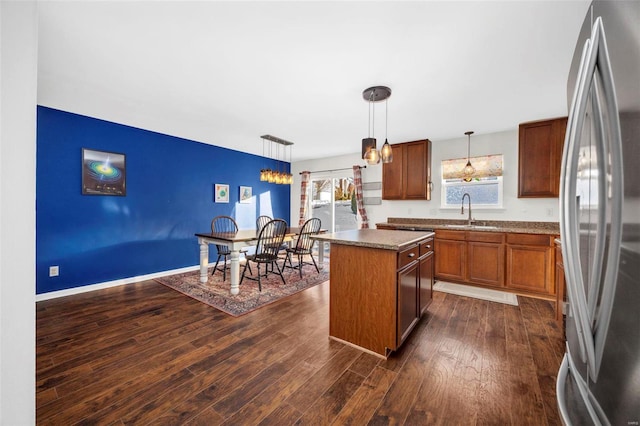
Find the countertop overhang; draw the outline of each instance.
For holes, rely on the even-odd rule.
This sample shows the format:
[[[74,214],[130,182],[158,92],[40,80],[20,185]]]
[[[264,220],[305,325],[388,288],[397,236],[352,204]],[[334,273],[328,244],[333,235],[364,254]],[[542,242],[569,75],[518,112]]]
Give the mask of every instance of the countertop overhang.
[[[434,232],[424,231],[400,230],[364,229],[359,229],[318,235],[314,237],[316,240],[340,244],[397,251],[405,247],[430,237],[434,236]]]

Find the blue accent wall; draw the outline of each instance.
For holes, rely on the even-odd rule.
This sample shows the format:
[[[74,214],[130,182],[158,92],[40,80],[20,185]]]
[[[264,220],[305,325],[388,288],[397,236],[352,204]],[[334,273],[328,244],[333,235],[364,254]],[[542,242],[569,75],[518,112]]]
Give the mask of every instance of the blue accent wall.
[[[259,182],[259,170],[265,167],[276,168],[275,160],[40,106],[37,115],[36,222],[36,290],[38,294],[197,265],[199,261],[199,248],[194,233],[209,231],[211,219],[217,215],[231,215],[242,229],[254,228],[257,215],[264,214],[289,220],[290,204],[290,186]],[[126,196],[82,195],[82,148],[126,154]],[[230,192],[229,203],[214,203],[214,187],[216,183],[229,184]],[[240,185],[254,188],[251,203],[239,204],[239,189]],[[49,266],[59,265],[61,275],[49,278]],[[211,246],[209,260],[216,260],[216,250]]]

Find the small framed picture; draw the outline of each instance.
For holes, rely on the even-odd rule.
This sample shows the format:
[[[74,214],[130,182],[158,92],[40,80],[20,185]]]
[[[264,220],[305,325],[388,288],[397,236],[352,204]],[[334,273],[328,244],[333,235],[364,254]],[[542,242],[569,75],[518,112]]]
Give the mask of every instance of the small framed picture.
[[[215,202],[218,203],[229,203],[229,185],[227,184],[215,184]]]
[[[101,195],[126,196],[126,170],[125,155],[120,153],[108,152],[94,150],[82,148],[82,194],[87,195]]]
[[[240,203],[249,203],[251,202],[252,194],[252,187],[244,186],[240,186],[239,189],[239,197]]]

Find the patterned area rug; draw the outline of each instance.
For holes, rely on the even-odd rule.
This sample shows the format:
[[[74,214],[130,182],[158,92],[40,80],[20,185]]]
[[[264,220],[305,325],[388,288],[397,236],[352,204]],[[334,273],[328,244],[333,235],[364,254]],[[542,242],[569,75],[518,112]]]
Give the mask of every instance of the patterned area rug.
[[[245,279],[240,286],[240,291],[238,295],[230,295],[230,284],[229,271],[227,271],[227,280],[223,282],[222,273],[218,271],[212,276],[209,269],[207,283],[202,283],[198,280],[201,272],[197,271],[157,278],[155,280],[164,285],[231,315],[240,316],[281,299],[329,280],[329,263],[325,261],[324,267],[318,274],[312,265],[304,265],[301,280],[297,269],[286,268],[283,274],[285,278],[286,284],[282,283],[280,276],[270,273],[267,278],[261,277],[262,292],[259,291],[257,281]],[[255,265],[251,265],[255,274]],[[241,273],[243,267],[241,263]]]

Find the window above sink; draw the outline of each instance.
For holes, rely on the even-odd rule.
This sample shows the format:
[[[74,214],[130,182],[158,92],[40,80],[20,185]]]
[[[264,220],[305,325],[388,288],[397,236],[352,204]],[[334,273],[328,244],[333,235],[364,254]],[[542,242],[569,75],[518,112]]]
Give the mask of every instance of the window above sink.
[[[464,192],[470,194],[474,208],[489,209],[500,209],[503,205],[503,183],[502,170],[503,156],[499,154],[469,158],[476,169],[471,181],[466,182],[462,171],[464,167],[466,159],[459,159],[443,160],[441,170],[442,185],[441,198],[441,208],[460,208]]]

